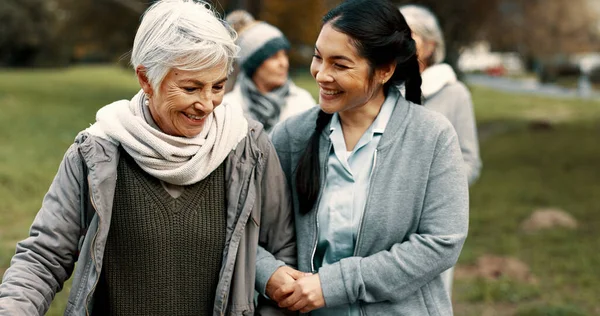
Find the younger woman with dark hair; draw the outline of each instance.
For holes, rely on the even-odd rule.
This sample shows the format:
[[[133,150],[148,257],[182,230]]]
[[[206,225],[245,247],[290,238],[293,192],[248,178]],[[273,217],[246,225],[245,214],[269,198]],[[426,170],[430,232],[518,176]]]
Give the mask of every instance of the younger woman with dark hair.
[[[288,181],[292,185],[297,233],[298,269],[313,274],[281,286],[271,297],[283,307],[319,315],[452,315],[452,308],[450,299],[439,274],[455,264],[467,234],[468,220],[468,187],[456,134],[450,123],[442,115],[421,107],[421,80],[414,41],[407,23],[394,5],[386,0],[350,0],[331,10],[323,19],[324,24],[316,43],[311,72],[320,88],[320,107],[277,125],[271,135]],[[405,99],[398,91],[400,84],[406,88]]]

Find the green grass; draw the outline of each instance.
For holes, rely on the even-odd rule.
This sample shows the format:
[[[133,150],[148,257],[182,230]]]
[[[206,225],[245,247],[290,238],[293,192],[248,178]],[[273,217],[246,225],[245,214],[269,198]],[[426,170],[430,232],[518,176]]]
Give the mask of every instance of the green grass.
[[[472,86],[475,109],[482,138],[481,149],[484,166],[481,178],[471,189],[470,233],[459,261],[461,265],[472,264],[484,254],[516,257],[526,263],[537,280],[538,284],[525,284],[504,278],[497,281],[478,279],[459,279],[455,281],[453,297],[457,315],[510,315],[514,316],[557,315],[600,315],[598,295],[600,256],[597,245],[600,235],[600,207],[596,197],[600,195],[600,148],[597,137],[600,133],[600,102],[594,101],[551,99],[539,97],[507,94]],[[103,105],[118,99],[130,98],[139,88],[132,71],[103,66],[99,67],[79,67],[62,70],[18,71],[0,71],[0,272],[8,267],[16,242],[26,237],[28,228],[55,173],[65,151],[79,131],[93,122],[95,111]],[[518,226],[533,210],[541,207],[556,207],[568,211],[580,222],[577,230],[555,230],[530,234],[521,233]],[[66,289],[58,295],[48,315],[62,315],[69,287],[67,283]],[[297,85],[307,88],[316,98],[316,86],[310,76],[300,75],[294,79]],[[538,122],[548,122],[541,128],[530,127]]]
[[[130,98],[139,88],[132,71],[128,71],[115,67],[83,67],[57,70],[7,71],[0,71],[0,244],[0,273],[8,267],[16,242],[26,237],[28,229],[41,204],[42,198],[49,186],[65,151],[73,141],[77,133],[94,121],[95,113],[101,106],[119,99]],[[69,283],[65,288],[57,297],[48,315],[63,315],[68,294]]]

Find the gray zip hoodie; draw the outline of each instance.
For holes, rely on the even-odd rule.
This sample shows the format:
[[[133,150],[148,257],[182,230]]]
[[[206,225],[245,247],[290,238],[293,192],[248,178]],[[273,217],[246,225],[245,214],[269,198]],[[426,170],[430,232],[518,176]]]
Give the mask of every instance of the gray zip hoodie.
[[[457,136],[450,122],[440,114],[399,98],[392,115],[376,151],[376,159],[367,200],[355,247],[355,255],[313,272],[313,259],[318,236],[317,205],[306,215],[298,213],[298,197],[295,185],[295,169],[314,129],[319,108],[312,109],[277,125],[271,135],[285,173],[292,188],[297,238],[299,270],[319,273],[326,306],[359,303],[362,315],[453,315],[451,302],[439,274],[454,265],[458,258],[468,231],[468,186]],[[327,159],[331,146],[327,125],[320,136],[321,187],[325,186]]]
[[[119,150],[112,142],[84,133],[77,136],[74,144],[67,150],[56,176],[31,227],[29,238],[18,243],[16,252],[0,286],[0,315],[42,315],[46,313],[52,300],[75,269],[74,281],[64,315],[89,315],[93,302],[93,293],[101,271],[105,245],[109,230],[119,157]],[[226,241],[214,306],[214,315],[254,315],[254,288],[264,294],[267,281],[275,270],[286,263],[296,265],[293,219],[288,189],[276,153],[259,123],[249,120],[248,136],[238,144],[226,160],[227,206],[227,222]],[[81,181],[88,182],[91,204],[96,212],[85,236],[79,245],[81,214],[85,214],[80,196]],[[264,315],[282,313],[271,306],[259,306]],[[84,174],[83,163],[88,167],[87,181]]]

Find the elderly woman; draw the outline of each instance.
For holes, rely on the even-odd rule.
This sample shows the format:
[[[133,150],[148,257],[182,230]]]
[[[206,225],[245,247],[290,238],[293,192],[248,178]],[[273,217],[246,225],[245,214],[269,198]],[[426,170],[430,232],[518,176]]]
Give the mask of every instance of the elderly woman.
[[[238,43],[241,49],[238,61],[240,72],[233,90],[225,95],[225,102],[242,104],[245,112],[251,117],[262,123],[266,131],[270,131],[274,125],[280,121],[311,108],[315,106],[315,101],[307,91],[296,86],[288,76],[289,64],[287,53],[290,47],[288,40],[280,30],[265,22],[249,23],[242,28],[238,39]]]
[[[423,82],[421,88],[424,99],[424,106],[444,114],[454,126],[458,136],[469,183],[470,186],[478,179],[482,165],[479,153],[479,147],[471,94],[463,83],[457,80],[456,75],[451,67],[443,62],[445,55],[445,45],[441,29],[436,18],[430,10],[418,5],[408,5],[400,7],[400,10],[412,30],[417,47],[418,54],[420,61],[420,69]]]
[[[458,80],[453,70],[448,64],[442,63],[445,57],[445,45],[442,32],[437,19],[431,11],[424,7],[416,5],[400,6],[400,10],[412,30],[413,37],[416,41],[422,79],[421,89],[424,97],[424,106],[441,113],[450,120],[457,133],[469,185],[475,183],[479,176],[482,164],[480,160],[478,139],[471,95],[466,86]],[[453,269],[449,269],[442,275],[447,288],[451,293]]]
[[[319,87],[319,106],[277,125],[272,133],[272,139],[293,192],[299,269],[313,274],[282,286],[271,296],[280,306],[317,315],[452,315],[452,304],[439,274],[454,265],[461,251],[468,230],[468,188],[456,133],[446,118],[421,106],[421,82],[415,44],[409,27],[395,5],[387,0],[349,0],[327,13],[315,46],[314,55],[310,69]],[[403,97],[397,88],[401,84],[407,89]]]
[[[131,60],[142,89],[130,100],[117,101],[98,110],[95,124],[78,135],[73,145],[68,149],[31,228],[29,237],[18,243],[16,252],[0,286],[0,315],[41,315],[46,312],[53,298],[76,269],[65,315],[249,315],[253,313],[254,288],[264,295],[267,284],[276,285],[292,279],[295,271],[282,265],[295,262],[295,247],[291,205],[285,179],[275,152],[260,124],[246,120],[237,104],[221,104],[225,82],[238,48],[234,43],[235,33],[202,2],[189,0],[163,0],[150,7],[143,17],[134,42]]]

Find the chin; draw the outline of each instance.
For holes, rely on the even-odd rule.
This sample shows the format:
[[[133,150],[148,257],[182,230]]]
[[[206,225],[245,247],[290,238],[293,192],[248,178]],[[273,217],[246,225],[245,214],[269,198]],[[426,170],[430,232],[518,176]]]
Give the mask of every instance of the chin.
[[[328,114],[335,114],[333,113],[339,112],[339,107],[338,109],[335,105],[324,103],[326,104],[320,103],[319,105],[322,111]]]

